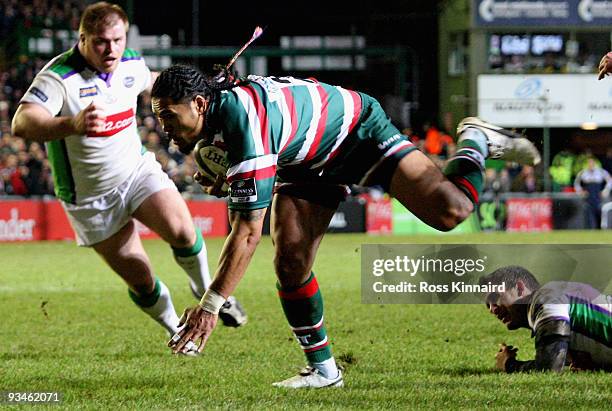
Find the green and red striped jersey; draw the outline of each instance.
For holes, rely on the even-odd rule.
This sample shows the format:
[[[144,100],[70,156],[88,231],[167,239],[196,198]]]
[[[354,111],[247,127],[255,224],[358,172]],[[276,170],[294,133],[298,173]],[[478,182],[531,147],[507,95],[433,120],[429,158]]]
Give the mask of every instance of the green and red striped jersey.
[[[208,118],[210,122],[220,128],[228,153],[229,168],[227,174],[227,179],[230,186],[230,209],[254,209],[266,207],[270,204],[276,175],[281,169],[298,168],[312,174],[323,173],[337,159],[364,139],[353,132],[364,111],[362,102],[366,96],[360,93],[309,79],[299,79],[291,77],[271,77],[249,76],[247,81],[234,88],[222,92],[219,98],[212,103]]]

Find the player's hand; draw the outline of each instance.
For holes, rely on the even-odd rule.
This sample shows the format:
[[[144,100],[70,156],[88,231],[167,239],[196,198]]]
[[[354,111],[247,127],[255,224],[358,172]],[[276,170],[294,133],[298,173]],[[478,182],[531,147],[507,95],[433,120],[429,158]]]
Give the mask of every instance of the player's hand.
[[[174,354],[182,353],[186,353],[188,349],[188,343],[193,341],[198,347],[198,352],[202,351],[207,341],[215,327],[218,319],[218,315],[205,311],[198,304],[194,307],[188,308],[184,311],[179,323],[179,327],[184,326],[178,333],[174,335],[168,343],[168,347],[172,349]]]
[[[217,176],[215,181],[213,181],[203,175],[197,170],[193,177],[196,182],[201,185],[203,189],[207,194],[222,198],[228,196],[228,191],[223,190],[223,187],[226,181],[225,178],[219,175]]]
[[[593,370],[596,369],[593,364],[592,359],[589,353],[577,351],[568,351],[567,356],[567,362],[569,362],[570,370],[574,372]]]
[[[99,105],[93,102],[77,114],[73,119],[73,126],[77,134],[84,135],[95,135],[104,130],[106,119],[106,115],[104,109]]]
[[[605,76],[612,72],[612,52],[609,52],[605,55],[604,55],[600,61],[598,69],[599,70],[598,79],[599,80],[603,79]]]
[[[506,369],[506,362],[510,359],[516,359],[516,355],[519,348],[514,348],[513,346],[509,346],[504,343],[500,344],[500,348],[495,357],[496,359],[496,369],[503,371],[507,370]]]

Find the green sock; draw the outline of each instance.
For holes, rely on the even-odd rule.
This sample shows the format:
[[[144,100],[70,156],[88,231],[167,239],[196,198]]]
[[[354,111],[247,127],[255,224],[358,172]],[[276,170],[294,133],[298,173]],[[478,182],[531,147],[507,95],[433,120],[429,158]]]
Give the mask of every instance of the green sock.
[[[139,295],[134,292],[129,288],[128,291],[130,297],[134,303],[140,307],[146,308],[154,305],[158,300],[160,296],[161,292],[161,285],[160,280],[156,278],[155,283],[154,290],[150,294],[144,295]]]
[[[293,288],[283,288],[277,285],[279,297],[286,317],[306,357],[309,364],[320,363],[332,358],[331,351],[323,319],[323,301],[314,273],[309,278],[304,284],[299,287]]]
[[[448,179],[460,188],[474,204],[478,203],[479,196],[482,190],[484,181],[484,164],[485,158],[479,145],[474,141],[467,139],[459,142],[457,146],[457,151],[449,160],[444,170],[444,173]]]

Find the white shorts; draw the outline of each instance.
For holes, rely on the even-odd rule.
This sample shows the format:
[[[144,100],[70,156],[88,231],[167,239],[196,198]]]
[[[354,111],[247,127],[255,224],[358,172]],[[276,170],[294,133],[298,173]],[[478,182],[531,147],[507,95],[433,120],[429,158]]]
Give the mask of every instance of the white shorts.
[[[107,239],[116,233],[130,221],[131,216],[147,197],[164,189],[170,188],[178,190],[172,181],[163,171],[152,152],[148,152],[143,155],[139,165],[129,178],[123,183],[106,193],[85,202],[77,204],[62,203],[76,236],[78,246],[90,246]]]

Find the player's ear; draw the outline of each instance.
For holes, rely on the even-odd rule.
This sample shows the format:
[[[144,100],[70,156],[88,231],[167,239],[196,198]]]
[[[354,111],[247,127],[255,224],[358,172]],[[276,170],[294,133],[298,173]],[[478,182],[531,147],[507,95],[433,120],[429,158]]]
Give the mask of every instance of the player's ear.
[[[196,95],[196,96],[194,100],[196,107],[197,112],[201,115],[205,113],[208,107],[208,100],[204,97],[200,95]]]

